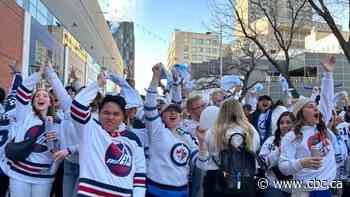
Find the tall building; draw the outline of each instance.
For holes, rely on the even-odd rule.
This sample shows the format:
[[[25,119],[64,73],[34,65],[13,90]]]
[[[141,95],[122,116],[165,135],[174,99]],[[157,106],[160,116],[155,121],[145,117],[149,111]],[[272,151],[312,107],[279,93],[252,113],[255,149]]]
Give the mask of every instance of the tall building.
[[[134,23],[132,22],[120,22],[117,28],[114,28],[112,34],[115,41],[116,42],[124,63],[124,74],[126,79],[130,81],[133,86],[135,85],[135,46],[134,27]]]
[[[179,63],[185,63],[189,64],[194,63],[199,63],[207,61],[218,58],[220,54],[219,53],[220,43],[219,39],[219,35],[210,32],[204,33],[185,32],[177,30],[172,34],[172,40],[168,51],[167,66],[169,67],[174,64]]]
[[[0,32],[0,63],[1,67],[0,78],[0,88],[8,89],[11,83],[12,79],[11,75],[11,71],[8,65],[16,61],[17,69],[22,70],[23,53],[22,55],[23,47],[24,22],[25,11],[21,7],[17,5],[15,1],[0,1],[0,26],[3,28]]]
[[[236,0],[236,8],[240,15],[244,23],[245,27],[249,27],[253,29],[257,34],[260,41],[266,44],[272,48],[276,48],[277,42],[274,36],[274,29],[270,24],[268,19],[261,8],[257,5],[249,0]],[[279,30],[284,38],[284,40],[288,40],[290,33],[291,20],[295,14],[296,7],[302,2],[299,0],[294,0],[295,4],[291,5],[285,0],[261,0],[260,2],[265,9],[269,16],[275,20]],[[306,3],[299,13],[295,24],[294,31],[293,44],[291,48],[296,49],[305,49],[305,37],[310,34],[312,26],[312,18],[313,14],[311,6],[307,3]],[[237,38],[239,45],[234,48],[239,48],[240,40],[244,40],[244,36],[241,27],[239,23],[235,23],[235,30],[234,34]],[[292,12],[290,6],[293,6],[294,12]],[[249,33],[249,28],[245,28]]]

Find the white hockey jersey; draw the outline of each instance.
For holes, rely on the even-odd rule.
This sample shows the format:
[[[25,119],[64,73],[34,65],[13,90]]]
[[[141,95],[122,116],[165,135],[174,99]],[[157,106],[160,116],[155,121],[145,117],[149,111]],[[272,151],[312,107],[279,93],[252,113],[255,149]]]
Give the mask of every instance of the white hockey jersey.
[[[33,73],[30,77],[23,81],[22,85],[18,87],[16,98],[17,98],[16,105],[16,124],[15,126],[16,130],[14,133],[15,142],[20,142],[27,139],[37,137],[37,139],[32,152],[24,161],[13,161],[9,160],[10,164],[9,177],[19,179],[29,183],[41,184],[53,182],[53,178],[57,168],[57,166],[52,157],[52,153],[48,150],[45,128],[42,121],[33,112],[30,102],[32,95],[32,91],[37,83],[40,79],[39,73]]]
[[[70,115],[70,110],[72,102],[72,98],[68,94],[58,77],[54,70],[50,67],[46,67],[46,75],[55,93],[60,103],[61,108],[57,113],[59,117],[62,121],[61,126],[62,124],[62,129],[59,136],[60,144],[60,149],[68,149],[72,153],[66,157],[66,160],[77,164],[79,161],[78,152],[80,137],[76,131],[74,126],[73,121]]]
[[[79,150],[80,176],[78,190],[78,194],[84,196],[102,196],[143,197],[145,194],[145,159],[143,149],[140,141],[135,134],[125,129],[125,124],[120,125],[114,136],[111,136],[100,124],[97,120],[92,119],[90,110],[88,106],[95,97],[99,89],[97,83],[93,83],[81,91],[75,98],[72,103],[71,110],[71,115],[78,132],[81,132],[81,138]]]
[[[188,179],[190,167],[190,161],[194,162],[198,151],[198,147],[190,134],[178,128],[176,133],[174,133],[165,126],[161,119],[156,106],[157,102],[156,100],[157,94],[156,87],[151,86],[147,92],[144,109],[145,113],[146,127],[149,133],[149,158],[147,162],[147,178],[156,183],[169,186],[177,187],[181,187],[188,184]],[[177,103],[181,102],[181,96],[176,97],[175,94],[172,98],[173,102]]]
[[[10,121],[7,117],[3,116],[4,117],[0,117],[0,167],[2,171],[3,171],[6,175],[9,169],[9,165],[7,164],[7,160],[5,154],[5,147],[8,142],[12,139],[13,129],[14,124],[10,122]]]

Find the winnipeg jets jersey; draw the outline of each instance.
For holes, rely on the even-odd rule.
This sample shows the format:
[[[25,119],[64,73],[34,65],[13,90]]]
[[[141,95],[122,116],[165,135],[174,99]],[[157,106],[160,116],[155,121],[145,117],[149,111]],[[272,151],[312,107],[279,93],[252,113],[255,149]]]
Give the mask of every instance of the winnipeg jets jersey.
[[[2,116],[1,118],[0,116],[0,167],[3,172],[7,174],[9,166],[7,164],[7,160],[5,154],[5,147],[12,137],[11,136],[13,132],[13,123],[12,125],[10,121],[6,116]]]
[[[164,126],[156,107],[156,98],[157,96],[156,87],[150,87],[146,95],[145,105],[144,107],[145,113],[146,127],[149,133],[149,158],[147,161],[147,178],[156,183],[176,187],[180,187],[188,184],[188,179],[190,167],[190,162],[194,161],[198,148],[194,140],[190,134],[178,128],[175,133]],[[175,102],[180,100],[172,98]]]
[[[32,95],[32,91],[36,83],[39,81],[40,77],[36,72],[28,78],[18,87],[16,95],[17,100],[16,103],[16,122],[14,136],[15,142],[20,142],[32,138],[37,138],[32,151],[28,157],[23,161],[13,161],[9,160],[10,165],[9,176],[12,178],[16,178],[28,182],[38,184],[53,182],[53,178],[57,168],[57,166],[52,157],[52,153],[48,150],[45,128],[42,120],[34,114],[30,103]]]
[[[116,132],[111,135],[101,126],[99,122],[91,117],[91,113],[89,108],[89,104],[95,97],[99,89],[97,83],[93,83],[81,91],[75,98],[72,103],[71,110],[71,116],[78,132],[81,132],[81,138],[79,150],[80,176],[78,190],[78,194],[82,196],[102,196],[143,197],[145,194],[145,159],[143,149],[140,141],[135,134],[125,129],[125,125],[122,124]]]

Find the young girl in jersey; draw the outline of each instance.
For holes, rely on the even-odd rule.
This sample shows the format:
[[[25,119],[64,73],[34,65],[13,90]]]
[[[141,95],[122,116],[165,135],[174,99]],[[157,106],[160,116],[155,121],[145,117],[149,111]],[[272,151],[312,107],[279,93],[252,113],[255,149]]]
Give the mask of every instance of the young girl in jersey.
[[[75,126],[81,137],[79,144],[79,153],[80,175],[78,190],[78,195],[82,197],[85,196],[103,196],[144,197],[145,193],[145,158],[142,146],[138,137],[133,133],[126,129],[126,125],[124,123],[126,115],[126,103],[123,97],[119,96],[108,95],[104,97],[99,105],[98,116],[99,120],[93,119],[89,106],[96,96],[98,92],[106,83],[106,77],[103,71],[99,76],[97,81],[84,88],[73,100],[71,108],[71,115]]]
[[[277,129],[275,132],[274,136],[269,137],[262,146],[260,151],[259,156],[263,162],[266,171],[265,175],[269,181],[270,184],[277,180],[285,180],[291,177],[284,177],[278,168],[278,164],[280,153],[280,146],[282,137],[288,132],[290,131],[295,120],[295,117],[292,112],[283,112],[277,121]],[[267,189],[264,194],[265,197],[287,197],[291,194],[286,191],[288,190],[281,190],[282,188],[273,187],[272,183]]]
[[[203,185],[204,192],[204,197],[220,196],[224,197],[225,195],[215,189],[217,178],[220,172],[217,162],[219,160],[219,153],[231,144],[234,146],[239,146],[243,143],[243,139],[238,135],[233,134],[243,134],[245,137],[245,142],[247,150],[256,153],[259,148],[259,137],[258,133],[248,120],[239,101],[233,100],[226,100],[222,105],[214,127],[205,132],[196,131],[199,143],[199,153],[196,165],[206,172]],[[231,136],[233,136],[232,140],[230,142]]]
[[[160,79],[160,65],[158,64],[152,68],[153,72],[153,77],[149,88],[147,91],[144,109],[145,113],[146,127],[149,133],[149,158],[147,162],[147,196],[152,197],[188,197],[188,179],[190,168],[191,157],[193,160],[197,150],[197,148],[193,137],[188,133],[179,128],[182,120],[181,115],[181,108],[179,105],[181,102],[181,87],[175,75],[170,93],[172,97],[172,104],[167,104],[163,106],[159,114],[157,107],[157,89]]]
[[[30,154],[24,161],[14,161],[10,160],[11,166],[9,171],[10,183],[10,195],[13,197],[29,196],[27,197],[45,197],[49,196],[53,180],[53,177],[57,169],[53,157],[52,153],[48,146],[48,138],[54,139],[56,136],[49,136],[45,129],[45,121],[54,115],[50,110],[50,100],[48,91],[44,89],[37,89],[33,94],[33,90],[35,86],[40,80],[43,72],[44,66],[41,66],[39,71],[24,80],[17,90],[16,113],[16,132],[14,135],[15,142],[21,142],[21,141],[33,138],[37,138]],[[59,130],[56,131],[58,134]]]

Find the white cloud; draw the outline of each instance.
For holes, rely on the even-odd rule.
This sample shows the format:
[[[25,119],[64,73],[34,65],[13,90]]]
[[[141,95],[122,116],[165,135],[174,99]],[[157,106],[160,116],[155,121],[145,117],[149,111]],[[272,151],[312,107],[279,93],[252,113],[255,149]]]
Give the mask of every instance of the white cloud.
[[[110,5],[107,16],[107,19],[114,22],[119,21],[134,21],[135,19],[136,1],[138,0],[110,0]]]

